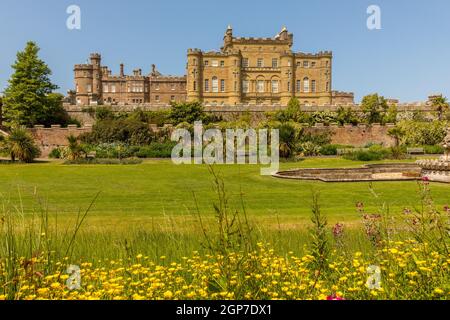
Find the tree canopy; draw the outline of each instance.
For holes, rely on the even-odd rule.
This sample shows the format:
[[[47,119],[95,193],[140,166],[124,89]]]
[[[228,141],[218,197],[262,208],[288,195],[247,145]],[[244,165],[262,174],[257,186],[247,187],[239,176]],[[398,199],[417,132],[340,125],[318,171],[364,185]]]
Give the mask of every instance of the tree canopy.
[[[15,62],[12,66],[14,71],[9,80],[9,84],[4,93],[3,104],[3,114],[4,124],[10,127],[17,126],[32,126],[36,124],[50,125],[53,124],[65,124],[69,119],[62,106],[62,101],[63,95],[52,92],[59,87],[51,82],[50,77],[52,73],[50,69],[44,61],[39,58],[38,54],[40,49],[34,42],[28,42],[24,50],[17,53],[17,57]]]

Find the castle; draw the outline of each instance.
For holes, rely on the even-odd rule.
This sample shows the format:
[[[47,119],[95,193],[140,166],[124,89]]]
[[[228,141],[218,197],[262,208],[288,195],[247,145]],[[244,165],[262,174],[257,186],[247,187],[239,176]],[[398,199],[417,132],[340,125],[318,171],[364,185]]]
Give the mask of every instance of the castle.
[[[101,65],[101,56],[96,53],[90,55],[90,63],[75,65],[74,71],[76,88],[72,101],[78,105],[140,105],[144,104],[159,105],[167,105],[173,102],[198,101],[206,105],[218,106],[251,105],[275,105],[286,106],[291,98],[297,97],[303,105],[325,105],[353,103],[353,93],[332,91],[332,52],[326,51],[313,54],[292,51],[294,35],[285,28],[273,38],[246,38],[234,37],[232,28],[228,26],[224,38],[224,44],[220,51],[206,52],[196,49],[189,49],[187,55],[187,76],[163,76],[153,64],[149,75],[143,75],[141,69],[134,70],[132,75],[124,75],[124,64],[120,64],[120,75],[112,75],[109,68]]]

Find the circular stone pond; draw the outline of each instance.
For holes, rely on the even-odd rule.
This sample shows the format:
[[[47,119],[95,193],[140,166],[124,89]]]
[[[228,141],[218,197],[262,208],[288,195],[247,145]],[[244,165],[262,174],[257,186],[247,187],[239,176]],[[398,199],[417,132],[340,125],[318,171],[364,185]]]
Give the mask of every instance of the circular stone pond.
[[[418,165],[413,163],[399,163],[397,164],[370,164],[355,168],[313,168],[297,169],[285,171],[281,171],[273,175],[273,176],[277,178],[303,180],[317,180],[325,182],[354,182],[377,181],[402,181],[417,180],[421,179],[422,168]]]

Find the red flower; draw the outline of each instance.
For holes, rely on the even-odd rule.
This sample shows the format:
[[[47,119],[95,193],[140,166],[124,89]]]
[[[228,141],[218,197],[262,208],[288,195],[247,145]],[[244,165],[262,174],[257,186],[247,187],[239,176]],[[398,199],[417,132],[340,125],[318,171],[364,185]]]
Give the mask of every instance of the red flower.
[[[332,301],[340,301],[345,300],[344,298],[340,297],[335,294],[329,296],[328,295],[327,300]]]

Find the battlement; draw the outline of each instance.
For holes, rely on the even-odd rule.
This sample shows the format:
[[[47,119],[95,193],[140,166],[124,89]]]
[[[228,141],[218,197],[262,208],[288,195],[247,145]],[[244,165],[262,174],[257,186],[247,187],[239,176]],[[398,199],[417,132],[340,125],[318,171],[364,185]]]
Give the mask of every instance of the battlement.
[[[203,53],[201,49],[195,48],[189,48],[188,50],[188,54],[201,54]]]
[[[317,53],[310,53],[298,52],[293,55],[298,58],[314,58],[327,57],[332,58],[333,54],[332,51],[321,51]]]
[[[93,69],[93,65],[91,64],[76,64],[74,67],[75,70],[91,70]]]
[[[97,53],[91,53],[90,56],[91,59],[101,59],[101,54]]]

